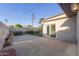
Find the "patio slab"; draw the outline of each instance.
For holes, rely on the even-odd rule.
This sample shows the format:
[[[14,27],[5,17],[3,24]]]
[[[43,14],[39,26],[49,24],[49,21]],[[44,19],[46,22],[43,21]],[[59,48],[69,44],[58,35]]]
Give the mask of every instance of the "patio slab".
[[[50,38],[41,37],[30,35],[23,35],[21,36],[15,36],[13,41],[13,45],[9,47],[8,47],[5,49],[9,48],[7,49],[11,48],[15,48],[16,50],[16,55],[19,56],[76,56],[77,54],[77,43],[73,43],[65,41],[57,40],[53,38],[54,39]]]

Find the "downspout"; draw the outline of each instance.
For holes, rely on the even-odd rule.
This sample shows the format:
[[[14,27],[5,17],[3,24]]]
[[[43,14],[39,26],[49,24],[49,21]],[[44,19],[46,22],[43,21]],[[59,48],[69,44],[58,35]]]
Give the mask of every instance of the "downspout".
[[[78,21],[79,23],[79,12],[77,12],[77,35],[78,47],[78,56],[79,54],[79,36],[78,38],[79,33],[78,35],[79,30],[78,25],[79,27]]]

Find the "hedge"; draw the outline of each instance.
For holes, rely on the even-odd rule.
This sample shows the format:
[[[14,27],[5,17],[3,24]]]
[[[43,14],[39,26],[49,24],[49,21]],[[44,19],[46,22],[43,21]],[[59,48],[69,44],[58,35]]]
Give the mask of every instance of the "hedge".
[[[16,31],[12,33],[15,35],[23,35],[23,32],[21,31]]]

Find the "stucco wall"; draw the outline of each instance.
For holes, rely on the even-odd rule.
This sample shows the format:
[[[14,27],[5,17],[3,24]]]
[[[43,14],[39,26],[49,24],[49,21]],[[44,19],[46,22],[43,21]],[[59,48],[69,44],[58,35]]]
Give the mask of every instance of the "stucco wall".
[[[56,26],[56,30],[57,30],[56,34],[56,38],[59,39],[63,40],[76,41],[76,15],[75,17],[62,19],[57,21]]]
[[[47,22],[44,22],[43,25],[43,34],[46,35],[47,33],[47,29],[45,28],[49,25],[50,27],[51,24],[55,24],[56,26],[56,38],[62,40],[76,41],[76,16],[75,16],[71,18],[65,18],[51,21]],[[63,15],[64,15],[64,14],[63,13]],[[61,18],[61,17],[60,16],[60,18]],[[51,31],[51,30],[50,29],[50,31]],[[51,33],[50,32],[50,34],[51,34]]]

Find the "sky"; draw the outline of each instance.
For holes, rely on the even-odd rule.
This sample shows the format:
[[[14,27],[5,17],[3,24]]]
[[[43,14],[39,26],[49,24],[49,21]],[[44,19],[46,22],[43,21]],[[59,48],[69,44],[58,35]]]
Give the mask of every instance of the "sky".
[[[41,18],[47,18],[51,16],[57,15],[58,14],[63,13],[63,11],[58,4],[54,3],[3,3],[1,4],[0,2],[0,21],[6,24],[11,25],[20,24],[24,26],[31,25],[32,23],[32,16],[33,12],[35,16],[34,22],[34,26],[39,26],[40,17]],[[5,20],[6,18],[8,21],[7,23]]]

